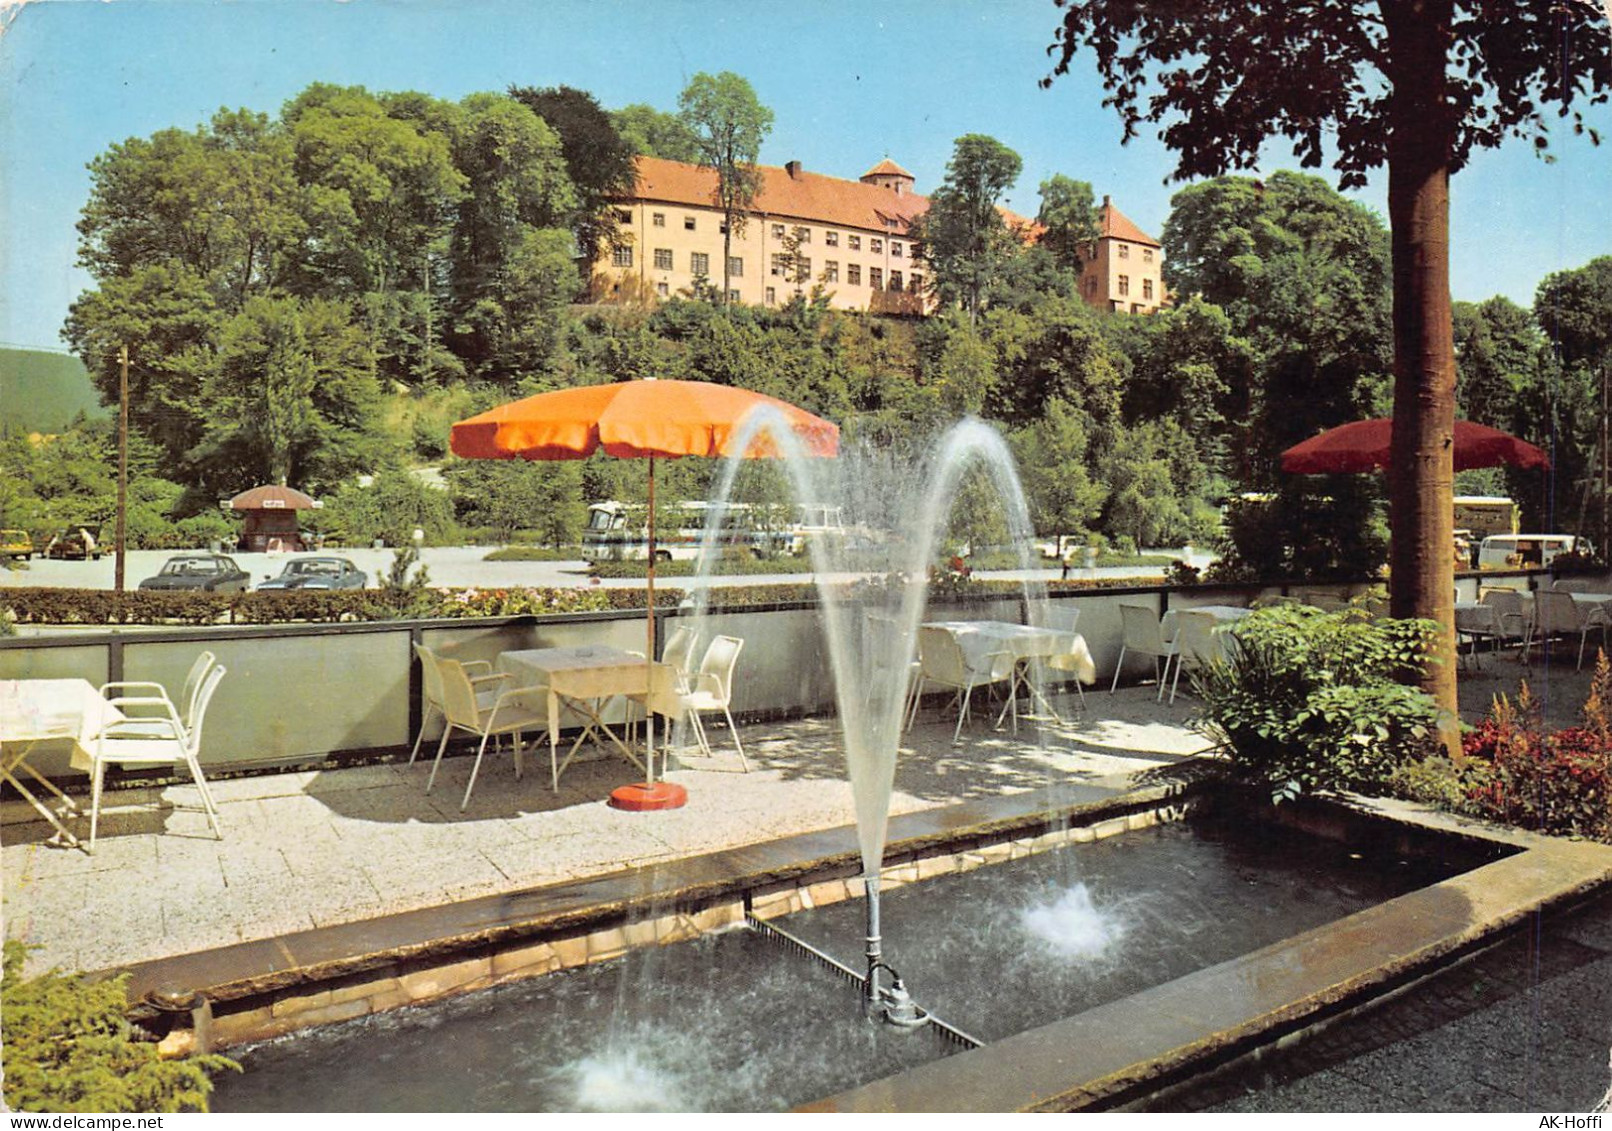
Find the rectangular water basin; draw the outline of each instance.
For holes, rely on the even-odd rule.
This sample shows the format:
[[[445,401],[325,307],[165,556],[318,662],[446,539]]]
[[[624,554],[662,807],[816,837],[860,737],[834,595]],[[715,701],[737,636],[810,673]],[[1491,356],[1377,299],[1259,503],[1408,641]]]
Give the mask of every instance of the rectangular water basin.
[[[856,988],[824,967],[741,928],[419,1008],[396,1010],[235,1050],[247,1073],[219,1079],[215,1110],[768,1110],[798,1106],[852,1090],[847,1106],[878,1106],[879,1082],[928,1077],[955,1048],[929,1029],[906,1033],[866,1021]],[[1313,837],[1211,808],[1189,819],[992,865],[972,841],[934,878],[902,886],[883,897],[885,952],[924,1007],[975,1036],[992,1043],[1115,1003],[1410,893],[1504,854],[1505,848],[1461,838],[1411,838],[1367,822],[1346,842]],[[856,900],[782,918],[782,925],[853,967],[860,967],[864,904]],[[978,1064],[994,1045],[946,1061]],[[932,1093],[938,1106],[965,1106],[943,1089]]]

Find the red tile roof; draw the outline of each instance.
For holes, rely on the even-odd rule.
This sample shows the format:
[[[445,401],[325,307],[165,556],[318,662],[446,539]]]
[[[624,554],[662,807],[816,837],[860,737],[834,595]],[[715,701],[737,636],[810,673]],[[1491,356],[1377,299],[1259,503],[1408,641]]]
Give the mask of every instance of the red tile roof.
[[[910,222],[928,209],[928,198],[914,193],[898,193],[890,188],[800,171],[793,177],[783,168],[760,165],[761,187],[750,210],[767,215],[877,231],[892,230],[885,220],[895,220],[895,230],[904,231]],[[637,158],[637,199],[701,207],[713,207],[717,179],[714,171],[697,166],[642,155]]]
[[[1113,238],[1156,247],[1161,247],[1159,242],[1145,233],[1111,204],[1107,203],[1099,207],[1099,218],[1100,236],[1104,238]]]
[[[863,174],[863,178],[878,176],[898,176],[910,179],[915,179],[911,173],[889,159],[885,158],[872,168]]]

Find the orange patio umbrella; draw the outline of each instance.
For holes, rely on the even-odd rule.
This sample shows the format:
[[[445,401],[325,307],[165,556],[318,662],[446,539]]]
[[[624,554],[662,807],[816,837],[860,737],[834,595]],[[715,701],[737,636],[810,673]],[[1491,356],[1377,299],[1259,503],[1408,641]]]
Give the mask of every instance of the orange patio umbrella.
[[[684,456],[774,458],[784,454],[766,428],[754,434],[743,451],[738,448],[756,413],[768,413],[799,440],[805,453],[823,458],[838,455],[839,427],[778,399],[739,388],[703,382],[651,378],[553,391],[503,405],[452,425],[450,449],[462,458],[549,460],[582,459],[600,450],[617,458],[647,458],[649,496],[647,637],[646,662],[652,662],[655,652],[654,611],[655,557],[654,498],[654,460]],[[670,807],[680,803],[681,788],[653,783],[653,726],[649,726],[649,782],[639,788],[648,792],[635,807]]]

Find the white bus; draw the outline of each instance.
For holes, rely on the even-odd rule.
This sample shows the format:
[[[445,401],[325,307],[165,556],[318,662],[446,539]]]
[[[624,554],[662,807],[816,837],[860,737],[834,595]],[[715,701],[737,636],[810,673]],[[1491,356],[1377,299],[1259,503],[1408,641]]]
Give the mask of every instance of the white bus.
[[[743,549],[760,556],[802,552],[808,538],[841,530],[839,507],[811,505],[790,508],[758,506],[742,503],[727,503],[716,547],[720,551]],[[647,506],[607,501],[591,504],[583,538],[583,557],[589,561],[643,560],[648,554]],[[721,506],[703,501],[685,501],[661,509],[656,534],[656,557],[658,561],[691,560],[698,557],[710,515]]]

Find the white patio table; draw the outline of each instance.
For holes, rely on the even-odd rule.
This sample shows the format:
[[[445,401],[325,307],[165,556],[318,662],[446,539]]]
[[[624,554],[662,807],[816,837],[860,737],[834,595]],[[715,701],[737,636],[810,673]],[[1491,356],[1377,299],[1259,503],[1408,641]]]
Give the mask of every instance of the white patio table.
[[[61,802],[68,815],[83,815],[76,802],[38,772],[30,761],[39,754],[67,747],[72,768],[87,771],[92,767],[89,748],[104,726],[125,716],[84,679],[42,679],[38,680],[0,680],[0,779],[14,787],[56,830],[63,843],[76,847],[80,842],[51,808],[22,783],[18,775],[25,773]]]
[[[1074,674],[1081,683],[1092,684],[1096,678],[1095,663],[1084,638],[1078,632],[998,621],[941,621],[925,623],[924,627],[944,629],[956,639],[962,651],[965,664],[973,671],[985,671],[990,668],[990,656],[1006,652],[1015,658],[1014,677],[1010,694],[1016,696],[1021,688],[1028,690],[1034,699],[1057,719],[1057,712],[1028,677],[1026,668],[1031,661],[1066,655],[1075,657]]]
[[[508,651],[498,657],[498,668],[510,674],[516,686],[548,686],[547,707],[551,754],[557,753],[561,705],[583,717],[585,726],[556,772],[561,774],[585,739],[605,736],[621,754],[643,771],[644,765],[628,744],[603,721],[604,709],[613,698],[649,693],[651,669],[665,669],[666,675],[656,677],[657,684],[670,677],[670,669],[660,664],[648,665],[643,657],[605,644]]]

